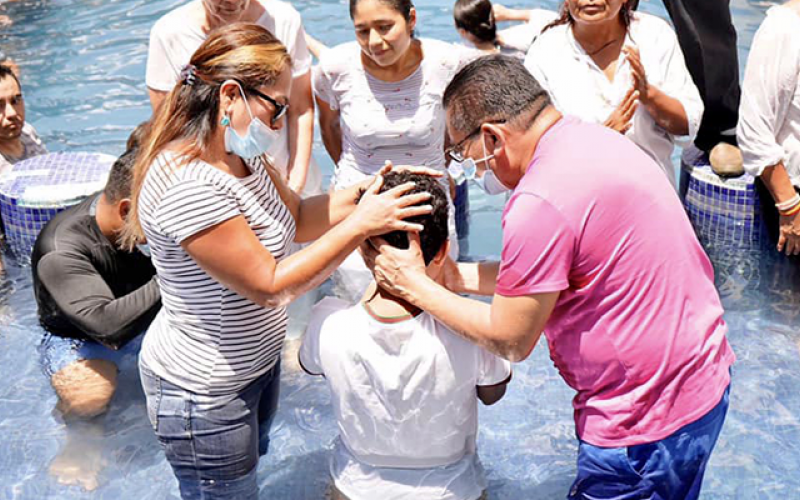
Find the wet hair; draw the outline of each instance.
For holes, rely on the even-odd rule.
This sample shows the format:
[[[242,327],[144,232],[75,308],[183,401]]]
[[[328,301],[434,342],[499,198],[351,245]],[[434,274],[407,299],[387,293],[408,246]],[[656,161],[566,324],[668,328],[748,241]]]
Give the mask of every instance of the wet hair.
[[[406,194],[426,192],[431,194],[431,198],[421,203],[432,205],[432,213],[413,217],[406,220],[423,225],[423,229],[420,233],[420,243],[425,265],[429,264],[438,253],[448,239],[448,200],[444,189],[436,178],[426,175],[392,171],[384,175],[383,183],[379,191],[381,193],[408,182],[415,182],[415,187]],[[394,231],[380,236],[396,248],[407,249],[409,245],[407,231]],[[364,190],[358,193],[357,204],[361,200]]]
[[[17,76],[14,72],[9,66],[0,63],[0,81],[6,79],[4,78],[10,77],[14,80],[21,89],[21,85],[19,80]]]
[[[140,148],[133,172],[132,203],[130,214],[122,233],[122,247],[129,250],[145,239],[138,215],[138,200],[142,185],[149,169],[155,159],[170,143],[179,140],[187,145],[179,152],[180,159],[176,168],[195,160],[206,150],[219,125],[220,99],[220,88],[225,81],[234,80],[241,82],[245,92],[261,86],[274,84],[283,72],[291,68],[291,59],[285,47],[266,29],[258,25],[245,23],[233,23],[214,30],[193,54],[182,76],[156,111]]]
[[[492,10],[492,4],[490,0],[457,0],[455,4],[453,14],[456,27],[464,30],[472,35],[481,42],[496,42],[497,34],[496,22]]]
[[[549,95],[523,65],[519,59],[501,55],[490,55],[479,58],[468,64],[457,73],[445,90],[443,101],[448,114],[450,127],[463,133],[468,133],[487,122],[504,122],[519,128],[527,128],[551,102]]]
[[[562,4],[559,10],[559,18],[546,25],[542,30],[542,34],[549,29],[557,26],[567,24],[571,25],[574,21],[569,10],[566,0]],[[629,0],[622,5],[619,16],[627,32],[630,25],[633,11],[637,9],[640,0]]]
[[[412,0],[375,0],[401,14],[408,23],[411,19],[411,11],[414,7]],[[349,0],[349,11],[351,19],[353,19],[357,5],[363,0]]]
[[[112,167],[103,192],[108,202],[113,204],[130,197],[133,171],[137,153],[137,148],[132,149],[127,149],[115,162]]]
[[[116,160],[111,169],[107,182],[103,191],[107,200],[111,203],[116,203],[131,196],[132,174],[138,151],[143,138],[148,131],[150,122],[146,121],[138,125],[130,135],[126,143],[126,151]]]

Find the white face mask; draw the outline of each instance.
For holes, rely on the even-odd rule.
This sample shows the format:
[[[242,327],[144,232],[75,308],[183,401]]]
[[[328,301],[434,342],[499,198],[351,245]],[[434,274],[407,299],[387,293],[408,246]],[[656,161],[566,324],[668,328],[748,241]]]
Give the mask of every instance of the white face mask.
[[[509,191],[509,189],[499,181],[492,170],[486,170],[482,176],[474,179],[477,184],[489,195],[494,195]]]
[[[275,155],[276,150],[280,147],[280,136],[279,132],[270,128],[259,119],[254,116],[251,110],[243,89],[237,82],[233,82],[239,87],[245,105],[251,120],[246,133],[242,138],[234,129],[232,125],[226,127],[225,134],[225,147],[227,152],[235,154],[243,159],[248,160],[258,157],[265,154],[270,157],[270,162]]]

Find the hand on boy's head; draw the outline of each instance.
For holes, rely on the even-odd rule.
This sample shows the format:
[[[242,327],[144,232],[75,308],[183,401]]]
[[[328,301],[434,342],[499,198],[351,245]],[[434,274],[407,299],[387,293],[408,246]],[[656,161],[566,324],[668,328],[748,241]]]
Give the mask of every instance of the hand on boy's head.
[[[387,160],[379,173],[379,175],[386,173],[390,171],[401,172],[405,171],[414,174],[427,175],[433,177],[442,177],[445,173],[425,166],[401,165],[395,166],[391,161]]]

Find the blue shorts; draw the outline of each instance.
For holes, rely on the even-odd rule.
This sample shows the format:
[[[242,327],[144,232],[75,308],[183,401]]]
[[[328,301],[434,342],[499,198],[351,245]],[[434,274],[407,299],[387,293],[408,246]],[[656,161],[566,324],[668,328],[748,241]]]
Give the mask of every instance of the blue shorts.
[[[135,361],[141,346],[143,335],[140,335],[129,342],[119,350],[113,350],[97,342],[90,340],[76,339],[61,337],[46,332],[39,348],[43,369],[49,378],[70,364],[81,360],[100,359],[109,361],[119,367],[123,360],[128,357]]]
[[[729,404],[729,386],[716,406],[699,420],[685,426],[666,438],[652,443],[618,448],[601,448],[582,441],[579,445],[577,477],[568,495],[568,499],[617,500],[629,500],[646,498],[652,500],[696,500],[699,495],[706,466],[722,428]]]

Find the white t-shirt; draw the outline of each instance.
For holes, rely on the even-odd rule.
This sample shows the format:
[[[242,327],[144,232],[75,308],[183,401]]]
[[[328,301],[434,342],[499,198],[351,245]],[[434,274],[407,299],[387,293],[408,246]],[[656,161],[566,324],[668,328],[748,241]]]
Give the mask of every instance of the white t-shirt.
[[[194,0],[167,13],[156,22],[151,30],[146,69],[146,85],[153,90],[168,92],[173,88],[179,77],[181,69],[190,61],[192,55],[209,35],[202,29],[201,18],[195,13],[202,12],[201,0]],[[258,0],[263,6],[266,12],[255,22],[268,30],[285,46],[292,59],[292,71],[293,77],[301,76],[311,69],[311,57],[306,45],[304,31],[300,14],[288,3],[278,0]]]
[[[206,39],[208,34],[202,28],[202,17],[196,13],[204,11],[200,0],[194,0],[169,12],[157,21],[151,30],[146,69],[146,85],[153,90],[168,92],[173,88],[179,77],[181,69],[190,61],[192,55]],[[255,22],[271,32],[286,48],[292,59],[292,74],[294,78],[304,75],[310,70],[312,62],[311,56],[306,45],[305,34],[300,15],[290,4],[279,0],[259,0],[266,12]],[[284,126],[279,133],[283,148],[279,148],[273,160],[276,167],[287,177],[289,156],[288,127]],[[309,178],[317,174],[317,166],[310,167]],[[313,188],[314,179],[309,179],[307,185]]]
[[[769,10],[765,19],[754,37],[744,77],[737,135],[743,156],[745,169],[752,175],[760,175],[766,167],[772,166],[782,161],[794,186],[800,187],[800,15],[793,9],[783,6],[775,6]]]
[[[427,313],[409,319],[392,322],[379,321],[369,314],[362,304],[352,305],[329,296],[314,307],[299,354],[301,363],[309,373],[324,375],[329,385],[340,434],[332,456],[331,471],[336,487],[353,500],[376,499],[475,500],[487,486],[476,452],[477,416],[477,387],[507,382],[511,373],[510,363],[459,337]]]
[[[620,103],[633,84],[630,64],[624,56],[620,57],[613,82],[609,80],[575,39],[570,25],[560,25],[547,30],[533,44],[525,60],[525,65],[549,93],[556,108],[563,113],[576,116],[587,122],[603,123]],[[704,107],[699,93],[687,69],[675,33],[664,20],[644,13],[634,13],[624,44],[638,47],[648,81],[669,96],[680,101],[688,118],[688,135],[680,138],[681,145],[691,144],[698,130]],[[671,158],[676,138],[658,125],[641,104],[636,111],[626,136],[658,162],[672,184],[676,186],[675,171]]]
[[[353,169],[368,175],[375,174],[388,159],[397,164],[423,165],[439,170],[445,170],[444,142],[445,138],[445,114],[442,101],[444,90],[458,70],[475,56],[474,51],[438,40],[421,39],[423,58],[419,68],[405,79],[397,82],[388,82],[377,79],[365,71],[361,58],[361,49],[357,42],[349,42],[323,52],[319,64],[313,68],[312,79],[315,94],[332,109],[339,110],[342,138],[342,154],[337,166],[340,171]]]
[[[262,245],[279,261],[288,256],[295,233],[295,222],[259,160],[249,163],[251,175],[239,179],[199,160],[183,166],[175,166],[175,154],[167,152],[157,157],[146,175],[139,198],[139,214],[157,276],[162,298],[162,307],[147,332],[141,349],[140,360],[159,376],[185,389],[204,395],[227,394],[241,389],[273,367],[280,355],[286,330],[287,318],[284,307],[267,308],[253,302],[220,283],[204,271],[181,246],[181,242],[193,235],[237,216],[243,216]]]

